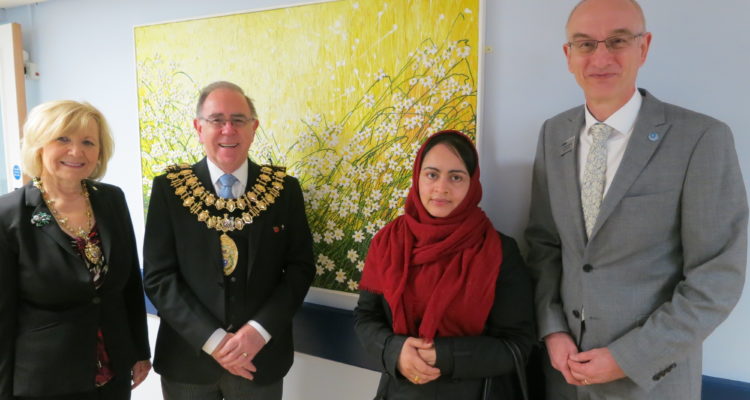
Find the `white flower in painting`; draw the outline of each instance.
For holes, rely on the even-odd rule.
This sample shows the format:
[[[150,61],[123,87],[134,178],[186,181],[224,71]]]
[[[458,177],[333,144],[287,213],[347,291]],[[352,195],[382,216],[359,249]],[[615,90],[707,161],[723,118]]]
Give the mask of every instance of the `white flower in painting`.
[[[364,268],[365,264],[365,262],[363,261],[359,261],[356,266],[357,270],[360,272],[362,272]]]
[[[372,108],[375,104],[375,100],[374,95],[367,93],[369,94],[364,95],[363,98],[364,104],[368,107]]]
[[[379,219],[374,222],[378,229],[382,228],[386,223],[384,220]]]
[[[313,239],[314,243],[319,243],[322,239],[322,235],[320,233],[316,232],[314,232],[313,235]]]
[[[323,237],[323,241],[328,244],[329,244],[333,243],[334,237],[333,238],[333,233],[329,231],[328,231],[324,233]]]
[[[469,46],[463,46],[456,49],[456,55],[460,58],[465,58],[469,56],[471,52],[471,47]]]
[[[356,230],[352,236],[352,238],[355,242],[359,243],[363,241],[365,237],[364,234],[361,230]]]
[[[387,76],[383,69],[380,69],[376,75],[375,78],[376,81],[379,81],[383,79]]]
[[[463,12],[467,14],[471,14],[472,12],[472,10],[468,8],[465,8]]]
[[[327,229],[332,230],[336,229],[336,223],[334,221],[330,220],[326,222],[326,225]]]
[[[445,123],[443,119],[439,117],[433,119],[432,124],[435,128],[439,130],[440,129],[444,126]]]
[[[473,89],[471,85],[467,83],[461,86],[461,94],[465,96],[468,96],[472,94],[473,90]]]
[[[353,291],[358,289],[358,282],[355,281],[350,279],[347,284],[349,290]]]
[[[382,193],[381,191],[376,189],[371,192],[371,199],[374,201],[380,200],[382,197]]]
[[[319,266],[329,271],[332,271],[335,267],[335,263],[328,257],[323,254],[319,254],[318,259],[315,266]]]
[[[344,233],[342,229],[339,228],[334,231],[333,236],[335,240],[339,240],[343,239],[344,235]]]
[[[370,222],[365,228],[365,229],[368,233],[372,235],[376,234],[378,230],[378,226],[374,222]]]
[[[420,84],[428,89],[431,89],[435,87],[435,79],[434,79],[430,76],[426,76],[418,79]]]
[[[344,283],[346,280],[346,273],[341,269],[340,269],[336,271],[336,276],[335,280],[340,283]]]
[[[441,65],[440,65],[436,67],[434,73],[435,77],[439,78],[443,78],[446,74],[446,72],[445,68]]]
[[[398,201],[394,199],[390,199],[388,205],[389,208],[392,209],[397,207],[398,205]]]
[[[334,147],[338,144],[339,140],[339,136],[331,136],[326,140],[326,144],[330,147]]]
[[[325,271],[324,267],[320,265],[316,265],[316,275],[323,275]]]
[[[418,78],[414,77],[409,80],[410,87],[411,86],[415,86],[418,82],[419,81]]]
[[[390,173],[385,173],[382,178],[382,182],[387,185],[388,184],[390,184],[393,180],[392,174]]]
[[[359,256],[356,250],[352,249],[349,249],[347,253],[347,257],[351,262],[355,262],[358,260]]]
[[[415,129],[419,127],[423,121],[423,117],[421,115],[417,115],[411,118],[407,118],[404,125],[406,129],[411,130]]]

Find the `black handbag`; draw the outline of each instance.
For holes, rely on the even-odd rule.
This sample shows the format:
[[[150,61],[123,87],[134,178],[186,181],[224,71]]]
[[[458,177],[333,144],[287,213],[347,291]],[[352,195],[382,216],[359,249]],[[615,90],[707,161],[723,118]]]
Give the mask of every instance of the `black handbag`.
[[[503,340],[504,343],[510,351],[513,359],[520,390],[522,395],[522,400],[530,400],[529,395],[526,374],[526,364],[520,349],[515,342],[508,340]],[[490,400],[491,393],[492,377],[484,378],[483,386],[482,400]]]

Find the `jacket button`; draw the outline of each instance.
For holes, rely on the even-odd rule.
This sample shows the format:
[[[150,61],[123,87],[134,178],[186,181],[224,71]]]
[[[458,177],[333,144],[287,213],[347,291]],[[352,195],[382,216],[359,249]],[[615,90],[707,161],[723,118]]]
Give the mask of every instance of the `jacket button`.
[[[101,298],[97,296],[92,298],[92,303],[95,304],[100,304],[101,302]]]
[[[592,265],[588,264],[585,264],[582,268],[584,272],[591,272],[593,269]]]
[[[236,282],[236,277],[232,276],[230,279],[231,282],[234,283]]]
[[[580,318],[580,312],[577,310],[573,310],[572,313],[572,315],[576,318]]]

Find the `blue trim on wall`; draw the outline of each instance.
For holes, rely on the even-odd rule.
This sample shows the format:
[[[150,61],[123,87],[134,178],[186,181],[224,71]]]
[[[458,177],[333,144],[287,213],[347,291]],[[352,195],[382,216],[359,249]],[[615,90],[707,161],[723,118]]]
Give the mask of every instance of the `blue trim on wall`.
[[[377,363],[368,356],[358,340],[354,331],[354,315],[352,311],[305,302],[295,316],[293,323],[294,327],[294,345],[296,351],[318,357],[363,368],[379,371]],[[708,376],[703,375],[702,400],[750,400],[750,383]],[[153,304],[146,297],[146,308],[149,313],[157,314]]]
[[[750,399],[750,383],[708,376],[703,375],[702,400],[746,400]]]
[[[294,345],[296,351],[331,360],[373,370],[378,370],[377,363],[368,356],[356,336],[354,329],[354,316],[353,311],[309,303],[304,303],[294,318]]]

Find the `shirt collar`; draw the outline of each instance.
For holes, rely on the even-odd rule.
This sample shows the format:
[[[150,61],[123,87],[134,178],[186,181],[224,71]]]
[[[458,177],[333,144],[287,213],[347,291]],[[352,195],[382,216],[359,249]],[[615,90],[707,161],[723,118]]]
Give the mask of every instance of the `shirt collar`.
[[[629,101],[608,118],[604,121],[598,121],[590,112],[586,106],[585,108],[585,130],[582,132],[589,132],[589,128],[596,123],[601,122],[615,129],[617,134],[623,135],[627,137],[631,134],[642,103],[642,96],[637,88]]]
[[[226,173],[221,169],[208,158],[206,158],[208,168],[211,180],[215,187],[218,187],[219,178]],[[249,164],[246,158],[242,165],[236,170],[231,173],[234,177],[238,179],[239,183],[241,183],[243,188],[246,187],[248,176],[248,168]]]

